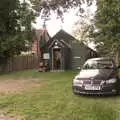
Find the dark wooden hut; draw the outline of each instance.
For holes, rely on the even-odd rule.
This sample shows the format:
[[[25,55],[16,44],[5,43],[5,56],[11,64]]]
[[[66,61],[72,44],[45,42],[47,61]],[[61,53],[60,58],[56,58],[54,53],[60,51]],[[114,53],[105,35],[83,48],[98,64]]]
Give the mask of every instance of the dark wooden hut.
[[[96,57],[98,56],[97,52],[93,50],[87,46],[82,43],[81,43],[72,36],[64,31],[65,30],[60,30],[58,33],[49,40],[47,45],[49,57],[48,63],[49,61],[49,66],[50,70],[63,70],[76,69],[80,69],[80,68],[87,59],[91,58]]]

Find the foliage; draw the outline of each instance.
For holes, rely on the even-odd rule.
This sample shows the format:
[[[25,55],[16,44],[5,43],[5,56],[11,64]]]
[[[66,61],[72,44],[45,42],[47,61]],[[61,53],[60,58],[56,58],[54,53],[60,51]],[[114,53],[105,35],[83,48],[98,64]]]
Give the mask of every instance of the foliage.
[[[83,41],[83,42],[88,44],[90,42],[89,33],[93,28],[93,22],[94,16],[96,9],[96,3],[94,0],[93,3],[91,6],[88,6],[87,7],[85,3],[84,6],[86,6],[86,8],[86,10],[84,12],[82,17],[80,16],[76,23],[74,25],[73,33],[76,38],[81,41]]]
[[[88,40],[89,31],[91,28],[91,26],[84,21],[77,21],[75,25],[75,29],[73,31],[74,36],[79,40],[84,42],[88,42],[89,38]]]
[[[20,2],[19,0],[1,0],[0,9],[0,22],[1,26],[0,27],[0,60],[4,59],[3,60],[7,58],[15,55],[20,54],[21,51],[25,51],[27,49],[26,45],[26,41],[30,41],[31,39],[31,22],[34,18],[33,12],[32,9],[30,9],[29,5],[26,3],[25,2],[21,3]]]
[[[43,14],[50,15],[50,11],[52,10],[57,13],[58,17],[62,18],[63,17],[63,13],[67,11],[72,8],[78,8],[78,11],[79,15],[83,15],[82,14],[84,11],[83,7],[82,9],[82,4],[86,3],[88,7],[89,6],[92,5],[92,4],[94,0],[58,0],[60,1],[56,0],[30,0],[31,4],[32,4],[33,8],[39,16],[40,12],[43,12]]]
[[[97,9],[95,19],[95,30],[92,35],[93,35],[95,41],[97,45],[98,51],[99,49],[102,53],[106,53],[108,54],[112,53],[112,54],[120,52],[120,46],[119,48],[120,44],[120,4],[119,0],[97,0]]]
[[[21,116],[25,117],[25,120],[119,120],[120,118],[120,98],[119,96],[105,97],[85,96],[78,96],[73,94],[72,91],[72,79],[78,71],[57,72],[52,72],[40,73],[35,71],[37,70],[28,70],[30,71],[25,71],[17,72],[13,74],[5,75],[0,76],[1,80],[2,78],[7,83],[5,79],[9,80],[9,78],[12,79],[19,81],[19,78],[32,82],[37,80],[37,82],[34,87],[30,88],[25,91],[18,93],[11,93],[9,92],[8,94],[2,93],[0,95],[0,108],[5,111],[3,111],[4,113]]]

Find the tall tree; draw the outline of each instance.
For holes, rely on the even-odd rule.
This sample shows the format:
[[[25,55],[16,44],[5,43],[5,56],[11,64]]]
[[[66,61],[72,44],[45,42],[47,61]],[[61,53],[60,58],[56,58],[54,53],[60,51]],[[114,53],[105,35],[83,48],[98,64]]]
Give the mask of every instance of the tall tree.
[[[0,9],[0,42],[0,62],[2,62],[1,60],[3,60],[7,58],[16,55],[21,53],[19,52],[26,50],[26,41],[30,41],[31,23],[31,22],[34,18],[33,12],[30,8],[26,2],[20,3],[20,1],[18,0],[1,0]]]
[[[97,0],[97,9],[95,19],[95,29],[93,36],[95,41],[97,45],[98,51],[99,49],[102,53],[106,54],[110,54],[114,55],[113,54],[117,56],[120,55],[120,4],[119,0]]]

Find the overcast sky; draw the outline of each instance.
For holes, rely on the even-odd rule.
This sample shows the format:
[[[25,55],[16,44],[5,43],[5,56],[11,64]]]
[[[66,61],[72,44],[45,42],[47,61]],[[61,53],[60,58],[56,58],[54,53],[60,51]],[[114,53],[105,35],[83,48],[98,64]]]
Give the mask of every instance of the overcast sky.
[[[69,33],[71,33],[73,25],[78,19],[78,17],[73,14],[75,14],[73,10],[70,10],[69,13],[65,13],[64,16],[64,22],[61,21],[61,19],[56,19],[56,14],[52,14],[51,16],[51,20],[47,21],[46,24],[47,29],[50,35],[52,36],[58,31],[61,29],[63,29]],[[39,16],[36,20],[36,24],[34,24],[34,27],[38,29],[41,28],[42,28],[43,22]]]
[[[81,18],[75,15],[76,14],[76,10],[71,9],[70,11],[69,9],[69,12],[64,14],[64,21],[63,23],[60,19],[56,19],[56,15],[53,13],[52,12],[51,18],[52,19],[46,22],[46,26],[48,31],[51,36],[55,35],[56,33],[57,32],[61,29],[63,29],[67,32],[71,34],[73,29],[74,25],[75,22]],[[34,27],[38,29],[42,28],[43,24],[43,21],[42,21],[40,16],[36,18],[36,24],[33,24]],[[84,14],[86,14],[86,12],[90,13],[91,15],[95,13],[96,7],[95,2],[92,6],[86,9],[84,10],[86,10]],[[86,5],[85,4],[81,7],[86,8]]]

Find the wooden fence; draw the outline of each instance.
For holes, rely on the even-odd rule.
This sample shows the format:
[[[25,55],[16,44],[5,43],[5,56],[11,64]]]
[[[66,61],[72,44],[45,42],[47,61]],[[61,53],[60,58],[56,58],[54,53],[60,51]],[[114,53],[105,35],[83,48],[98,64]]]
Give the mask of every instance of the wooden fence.
[[[16,71],[20,70],[31,69],[38,68],[38,56],[36,55],[33,55],[29,56],[16,56],[9,59],[8,60],[6,63],[6,64],[1,65],[0,68],[0,73],[7,73]]]

